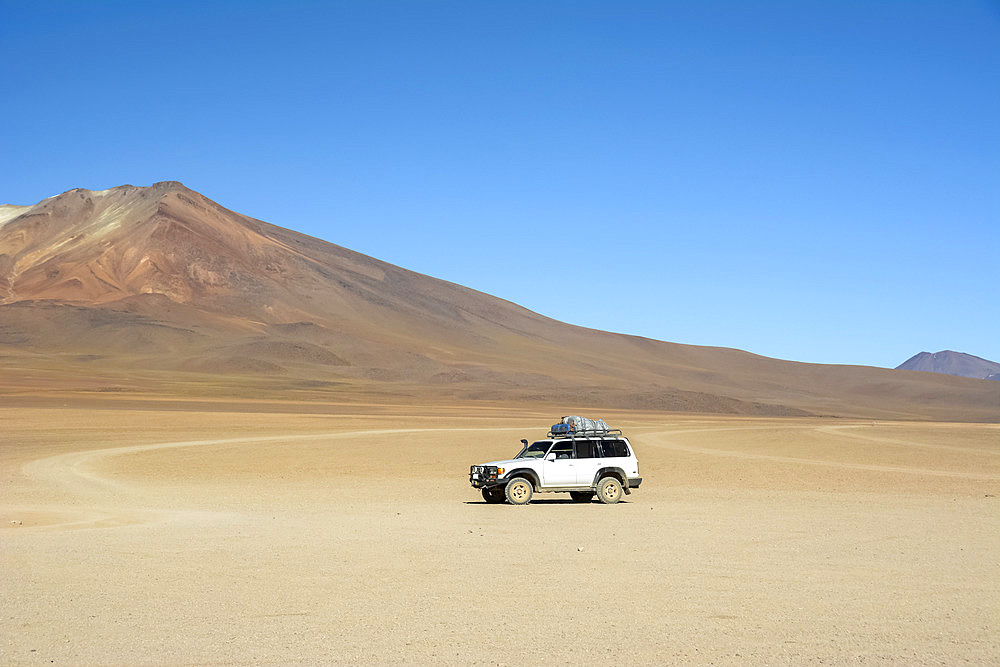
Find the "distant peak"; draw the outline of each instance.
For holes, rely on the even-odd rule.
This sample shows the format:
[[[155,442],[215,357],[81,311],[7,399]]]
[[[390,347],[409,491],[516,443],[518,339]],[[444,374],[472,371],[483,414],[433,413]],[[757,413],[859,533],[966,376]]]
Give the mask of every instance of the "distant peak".
[[[933,372],[980,379],[994,379],[1000,371],[1000,364],[966,353],[958,352],[951,350],[944,350],[936,352],[922,352],[912,357],[898,367],[897,370],[909,370]]]

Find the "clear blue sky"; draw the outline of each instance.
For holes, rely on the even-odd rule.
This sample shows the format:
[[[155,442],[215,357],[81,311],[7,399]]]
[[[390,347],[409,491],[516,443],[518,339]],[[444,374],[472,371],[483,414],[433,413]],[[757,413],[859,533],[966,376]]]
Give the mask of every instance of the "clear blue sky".
[[[770,356],[803,361],[895,366],[916,352],[952,349],[1000,360],[1000,3],[983,1],[586,2],[502,1],[292,2],[63,2],[0,0],[0,202],[26,204],[75,187],[95,189],[176,179],[234,210],[312,235],[417,271],[483,290],[563,321],[677,342],[735,347]]]

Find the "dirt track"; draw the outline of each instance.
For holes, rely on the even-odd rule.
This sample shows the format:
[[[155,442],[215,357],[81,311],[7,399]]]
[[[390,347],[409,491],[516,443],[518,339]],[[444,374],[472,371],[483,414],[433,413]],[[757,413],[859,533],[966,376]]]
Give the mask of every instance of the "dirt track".
[[[618,506],[578,505],[545,494],[525,508],[485,505],[466,483],[469,463],[510,455],[520,438],[538,435],[544,416],[483,410],[481,417],[428,409],[421,416],[249,414],[142,410],[0,409],[3,427],[0,551],[4,565],[0,662],[7,664],[278,664],[339,662],[584,663],[606,660],[646,663],[997,663],[1000,651],[1000,430],[998,426],[616,415],[637,447],[644,486]]]

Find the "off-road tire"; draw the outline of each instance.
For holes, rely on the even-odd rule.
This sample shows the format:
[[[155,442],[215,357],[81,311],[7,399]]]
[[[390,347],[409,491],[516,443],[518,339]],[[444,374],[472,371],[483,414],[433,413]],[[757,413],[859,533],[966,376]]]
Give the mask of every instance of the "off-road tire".
[[[605,504],[613,504],[619,502],[623,494],[621,483],[617,478],[611,477],[604,477],[599,481],[597,496],[600,501]]]
[[[487,504],[499,504],[504,502],[505,496],[504,487],[495,486],[493,487],[483,488],[481,491],[483,498]]]
[[[583,492],[570,492],[570,495],[573,501],[577,503],[588,503],[592,501],[594,496],[594,493],[590,491]]]
[[[514,505],[525,505],[529,503],[533,495],[533,488],[532,484],[529,480],[522,477],[515,477],[505,486],[505,496],[508,502]]]

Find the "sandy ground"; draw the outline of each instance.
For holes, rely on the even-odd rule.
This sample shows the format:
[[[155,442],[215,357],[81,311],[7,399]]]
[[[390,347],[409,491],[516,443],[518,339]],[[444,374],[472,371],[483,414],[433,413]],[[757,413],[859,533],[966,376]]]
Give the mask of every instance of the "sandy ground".
[[[467,482],[468,465],[515,454],[519,437],[540,437],[552,415],[499,408],[474,412],[376,408],[332,414],[0,407],[0,558],[0,663],[14,665],[71,664],[557,663],[874,664],[998,664],[1000,658],[1000,426],[989,425],[603,414],[624,427],[637,449],[644,486],[616,506],[571,504],[565,495],[541,495],[528,507],[486,505]]]

